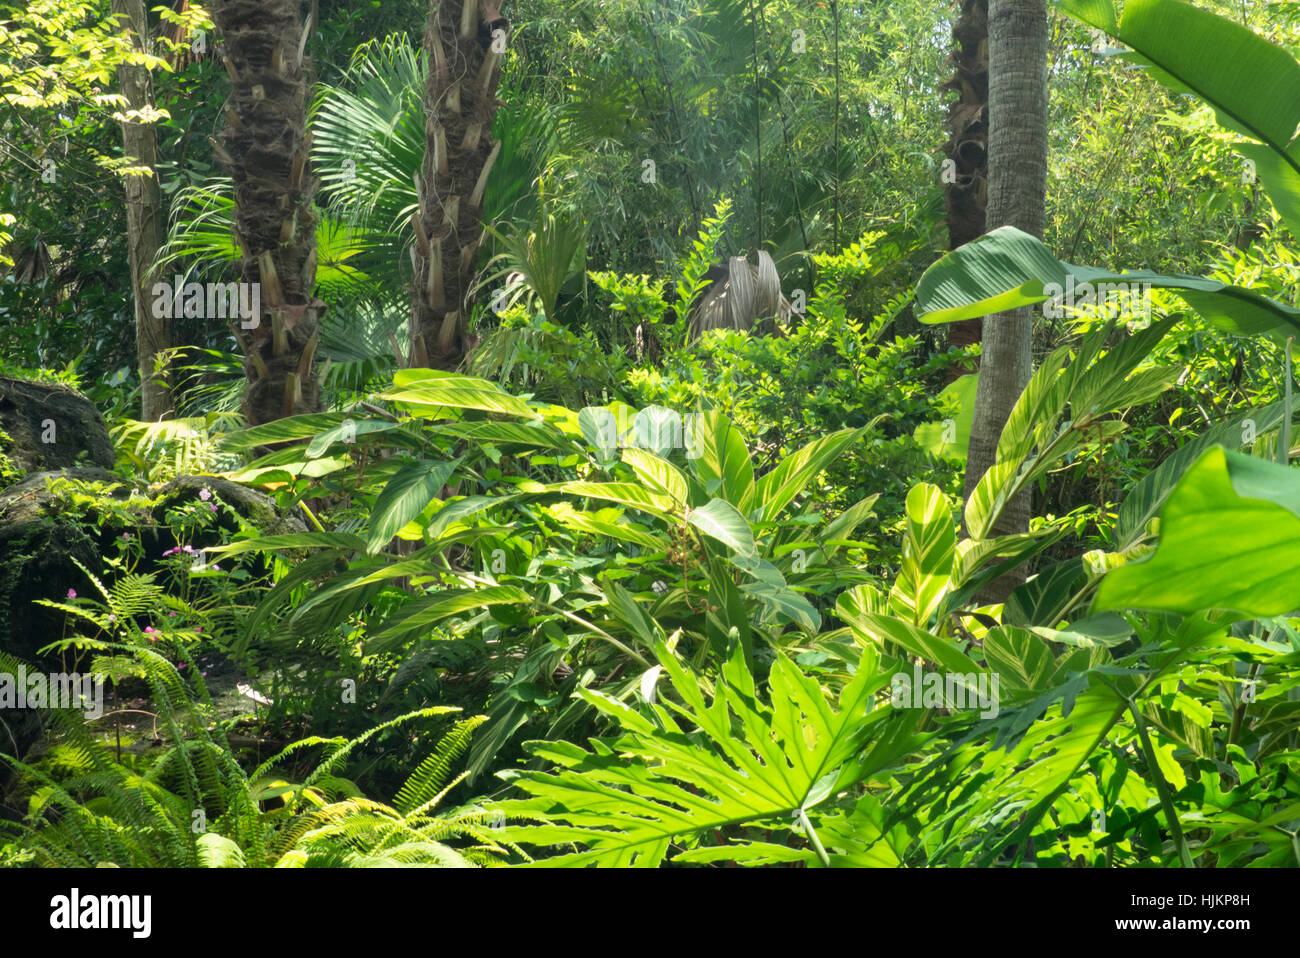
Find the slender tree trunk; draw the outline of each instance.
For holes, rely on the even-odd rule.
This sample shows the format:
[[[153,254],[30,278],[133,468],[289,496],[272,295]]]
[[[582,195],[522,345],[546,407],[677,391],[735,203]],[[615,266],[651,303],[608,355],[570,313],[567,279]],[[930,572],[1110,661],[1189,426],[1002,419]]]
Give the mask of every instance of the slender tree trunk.
[[[989,185],[987,224],[990,229],[1010,224],[1041,239],[1045,220],[1048,20],[1045,0],[989,0]],[[986,317],[983,326],[983,353],[965,479],[967,498],[996,457],[996,446],[1009,414],[1031,376],[1031,311],[1027,308]],[[1027,531],[1031,504],[1028,492],[1012,501],[993,530],[996,535]]]
[[[949,250],[955,249],[985,233],[988,181],[987,153],[988,143],[988,0],[962,0],[961,14],[953,27],[954,47],[951,57],[955,72],[943,89],[957,91],[958,97],[949,107],[948,122],[951,135],[944,149],[948,160],[944,178]],[[977,318],[950,324],[949,346],[964,347],[981,342],[981,320]],[[955,366],[950,373],[950,381],[962,374]]]
[[[477,255],[483,234],[482,217],[487,178],[502,146],[490,136],[498,101],[495,94],[510,24],[499,15],[498,0],[434,0],[423,37],[430,69],[426,92],[426,152],[418,183],[419,209],[412,217],[417,239],[411,253],[414,270],[410,364],[444,370],[456,370],[468,352],[467,321]]]
[[[154,276],[153,267],[161,244],[162,222],[162,203],[156,170],[157,160],[156,128],[152,122],[122,122],[124,156],[131,165],[147,169],[149,174],[128,176],[125,181],[128,250],[133,296],[138,365],[142,386],[142,421],[158,421],[172,411],[173,404],[166,369],[157,367],[157,357],[171,346],[170,320],[154,315],[152,289]],[[118,69],[120,89],[127,102],[127,110],[144,110],[153,106],[149,72],[144,66],[121,64]],[[149,38],[147,19],[143,0],[112,0],[111,14],[122,17],[121,28],[130,35],[134,50],[147,50]]]
[[[319,339],[319,322],[326,305],[313,295],[317,261],[313,199],[318,183],[309,171],[310,136],[306,127],[308,86],[304,28],[298,0],[217,0],[211,13],[224,38],[226,68],[231,78],[231,96],[225,111],[226,125],[214,147],[235,182],[235,234],[241,249],[242,281],[257,287],[260,310],[253,329],[230,323],[244,351],[244,367],[249,383],[242,408],[250,426],[321,409],[321,386],[313,362]]]

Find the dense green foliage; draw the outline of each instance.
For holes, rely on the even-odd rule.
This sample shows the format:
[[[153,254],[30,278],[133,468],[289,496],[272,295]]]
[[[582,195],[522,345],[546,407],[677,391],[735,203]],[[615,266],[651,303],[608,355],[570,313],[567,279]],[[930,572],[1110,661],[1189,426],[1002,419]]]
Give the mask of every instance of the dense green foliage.
[[[111,700],[101,716],[50,707],[28,749],[0,747],[0,866],[702,865],[1151,867],[1300,866],[1300,479],[1292,466],[1300,166],[1300,68],[1285,4],[1225,8],[1240,24],[1172,0],[1060,0],[1054,21],[1048,227],[1043,241],[1006,227],[945,255],[940,161],[947,5],[544,0],[502,6],[514,22],[493,133],[504,145],[488,182],[471,355],[459,373],[408,367],[412,218],[425,146],[423,4],[319,4],[310,124],[317,175],[324,410],[249,427],[239,414],[240,348],[224,322],[178,319],[174,419],[139,422],[118,129],[103,93],[122,51],[96,3],[0,4],[4,121],[0,377],[78,385],[104,413],[117,457],[112,476],[43,478],[44,526],[76,529],[100,561],[69,554],[76,586],[29,597],[63,627],[41,640],[41,663],[107,676]],[[204,136],[222,108],[224,67],[204,55],[167,60],[162,40],[153,69],[168,229],[161,273],[220,283],[238,277],[234,197]],[[959,498],[979,348],[948,348],[942,323],[1035,305],[1035,370],[973,495]],[[691,335],[690,311],[711,293],[718,264],[760,249],[773,254],[790,317]],[[1139,287],[1137,305],[1091,296],[1055,310],[1054,295],[1098,282]],[[1000,514],[1025,489],[1036,497],[1028,532],[994,536]],[[1091,27],[1131,50],[1122,66],[1094,51]],[[0,432],[0,486],[25,478]],[[214,29],[190,3],[175,36]],[[35,667],[0,643],[0,674]],[[5,581],[32,555],[7,545]],[[98,51],[102,70],[82,67],[75,51]],[[42,183],[43,156],[63,156]]]

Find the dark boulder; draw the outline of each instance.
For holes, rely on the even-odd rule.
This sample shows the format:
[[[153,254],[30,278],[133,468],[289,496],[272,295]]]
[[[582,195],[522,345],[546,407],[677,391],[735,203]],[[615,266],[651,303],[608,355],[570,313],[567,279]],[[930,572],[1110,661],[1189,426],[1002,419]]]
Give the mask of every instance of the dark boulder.
[[[110,437],[100,414],[93,404],[78,391],[62,384],[30,381],[0,376],[0,454],[7,458],[10,467],[29,473],[47,470],[92,466],[108,469],[114,465],[115,457]]]

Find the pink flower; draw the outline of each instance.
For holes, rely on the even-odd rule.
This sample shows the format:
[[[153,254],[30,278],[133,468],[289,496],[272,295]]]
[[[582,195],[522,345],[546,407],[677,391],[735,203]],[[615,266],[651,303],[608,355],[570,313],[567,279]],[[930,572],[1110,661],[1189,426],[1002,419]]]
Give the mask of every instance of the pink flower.
[[[110,614],[107,619],[108,622],[112,623],[116,622],[116,614]]]
[[[216,503],[208,503],[208,507],[211,512],[215,514],[218,510]]]
[[[150,626],[146,626],[143,631],[146,634],[152,634],[156,631]]]
[[[168,616],[174,617],[178,614],[174,611],[170,611],[166,614],[168,614]]]
[[[209,501],[212,497],[211,493],[206,487],[200,490],[199,497],[202,501]]]
[[[70,600],[76,598],[77,596],[75,589],[69,588],[67,591],[66,598]]]

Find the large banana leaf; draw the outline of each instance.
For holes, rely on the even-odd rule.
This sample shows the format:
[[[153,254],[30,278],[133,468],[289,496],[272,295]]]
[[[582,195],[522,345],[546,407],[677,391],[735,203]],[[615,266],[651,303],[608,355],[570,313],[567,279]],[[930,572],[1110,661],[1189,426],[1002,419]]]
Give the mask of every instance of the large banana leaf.
[[[1045,289],[1054,283],[1061,291],[1087,284],[1095,292],[1099,284],[1145,284],[1173,292],[1204,318],[1227,332],[1243,335],[1272,334],[1281,338],[1300,335],[1300,311],[1244,288],[1205,278],[1141,271],[1120,273],[1066,263],[1055,258],[1040,240],[1009,225],[993,231],[949,253],[928,268],[917,285],[916,314],[922,322],[934,324],[969,319],[1044,302],[1061,293]]]
[[[1228,19],[1177,0],[1126,0],[1119,18],[1110,0],[1058,0],[1059,9],[1111,36],[1135,51],[1126,58],[1147,67],[1155,78],[1178,92],[1191,92],[1213,107],[1221,124],[1253,141],[1237,144],[1237,149],[1249,160],[1291,232],[1300,236],[1300,139],[1295,136],[1300,123],[1300,64],[1286,51]]]
[[[1159,546],[1149,559],[1124,565],[1110,572],[1101,583],[1093,609],[1142,608],[1188,614],[1205,609],[1227,609],[1248,617],[1282,615],[1300,609],[1300,473],[1287,467],[1213,446],[1189,469],[1161,510]]]

